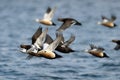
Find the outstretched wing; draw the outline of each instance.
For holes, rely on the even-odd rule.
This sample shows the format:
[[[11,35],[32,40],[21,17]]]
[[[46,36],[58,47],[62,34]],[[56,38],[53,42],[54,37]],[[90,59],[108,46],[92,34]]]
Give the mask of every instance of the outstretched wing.
[[[60,32],[61,32],[65,30],[71,26],[73,24],[70,24],[67,20],[66,22],[62,22],[64,23],[56,30]]]
[[[102,51],[106,50],[104,48],[99,46],[97,49],[101,51]]]
[[[44,19],[51,20],[52,20],[52,18],[56,9],[56,8],[55,6],[52,10],[49,6],[45,14],[44,15]]]
[[[63,45],[64,43],[64,38],[62,33],[61,36],[61,41],[59,45]],[[56,33],[56,38],[58,35],[58,33]]]
[[[53,40],[50,35],[47,34],[46,36],[45,43],[51,44],[53,41]]]
[[[108,17],[102,16],[103,23],[104,22],[109,22],[111,20],[107,18]]]
[[[116,16],[114,15],[111,16],[111,21],[115,21],[116,20]]]
[[[40,26],[34,34],[33,33],[32,40],[32,44],[34,44],[35,43],[37,39],[40,35],[42,32],[42,28]]]
[[[43,44],[45,40],[48,30],[48,28],[46,28],[37,39],[35,43],[33,44],[38,48],[40,48]]]
[[[75,37],[72,33],[70,39],[65,42],[64,44],[65,46],[69,46],[75,39]]]
[[[91,51],[93,49],[97,49],[97,47],[95,45],[91,44],[90,43]]]
[[[54,51],[57,46],[58,46],[61,41],[62,37],[62,33],[58,33],[57,36],[57,38],[45,49],[49,51]]]

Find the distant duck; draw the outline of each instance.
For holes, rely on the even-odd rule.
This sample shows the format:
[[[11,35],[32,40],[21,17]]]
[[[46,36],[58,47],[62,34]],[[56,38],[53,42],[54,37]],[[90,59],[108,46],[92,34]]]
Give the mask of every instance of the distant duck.
[[[62,38],[61,42],[56,49],[56,50],[60,52],[65,53],[75,52],[76,51],[72,49],[68,46],[75,40],[75,37],[72,33],[71,36],[67,41],[65,41],[63,36],[62,34]]]
[[[111,41],[117,44],[115,48],[113,49],[118,50],[120,49],[120,40],[113,40]]]
[[[62,56],[55,53],[54,51],[55,49],[59,44],[62,38],[61,35],[61,33],[58,33],[57,38],[50,44],[44,43],[43,48],[42,50],[38,51],[38,53],[31,53],[31,55],[39,57],[43,57],[49,59],[61,58]]]
[[[96,46],[92,44],[90,45],[91,49],[85,51],[87,52],[94,56],[101,58],[107,57],[108,58],[110,57],[104,52],[104,48],[100,47],[96,47]]]
[[[46,35],[48,31],[48,28],[46,28],[42,33],[42,28],[39,27],[32,37],[32,44],[30,45],[21,44],[20,46],[21,50],[20,51],[24,53],[31,54],[29,53],[36,53],[40,50],[42,49],[44,41],[45,41]],[[28,56],[31,57],[30,55]]]
[[[83,25],[81,23],[76,20],[72,18],[58,18],[58,21],[60,21],[64,23],[56,30],[59,31],[63,31],[70,27],[70,26],[75,25]]]
[[[52,25],[54,26],[57,25],[53,22],[52,21],[53,16],[56,9],[56,8],[55,6],[52,10],[49,6],[45,14],[44,15],[43,19],[36,19],[35,21],[42,24],[50,26]]]
[[[112,15],[111,18],[112,19],[109,19],[104,16],[102,16],[102,21],[100,22],[98,22],[98,24],[111,28],[116,27],[114,26],[118,26],[113,22],[116,20],[116,16]]]

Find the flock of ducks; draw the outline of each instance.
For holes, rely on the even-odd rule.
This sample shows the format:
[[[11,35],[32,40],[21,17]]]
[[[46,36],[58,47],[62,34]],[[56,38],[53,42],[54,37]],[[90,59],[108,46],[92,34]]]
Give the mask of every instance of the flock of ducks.
[[[62,53],[67,53],[74,52],[76,51],[69,47],[69,46],[75,39],[75,37],[72,33],[69,39],[67,40],[64,39],[63,32],[64,31],[69,28],[69,27],[73,25],[77,25],[81,26],[82,24],[76,20],[72,18],[58,18],[58,21],[64,22],[63,23],[56,31],[56,39],[52,39],[52,38],[48,33],[48,27],[46,27],[43,31],[42,27],[39,27],[34,34],[33,34],[31,43],[30,45],[22,44],[20,46],[20,51],[24,53],[28,54],[27,59],[31,59],[34,56],[39,57],[43,57],[49,59],[53,59],[59,58],[63,57],[55,52],[56,51],[58,51]],[[56,8],[55,6],[52,10],[49,6],[48,9],[47,9],[45,14],[44,15],[43,19],[36,19],[35,21],[41,24],[48,26],[54,26],[56,25],[52,20],[54,13],[56,9]],[[93,54],[91,55],[101,58],[105,58],[103,57],[109,58],[109,56],[105,53],[104,48],[98,46],[98,47],[92,44],[90,44],[90,49],[84,51],[91,54]],[[97,23],[107,27],[112,28],[116,26],[117,25],[113,22],[116,20],[116,16],[112,15],[111,18],[112,19],[109,19],[104,16],[102,16],[102,21],[100,22]],[[113,49],[118,50],[120,49],[120,40],[113,40],[111,41],[117,44],[117,46]]]

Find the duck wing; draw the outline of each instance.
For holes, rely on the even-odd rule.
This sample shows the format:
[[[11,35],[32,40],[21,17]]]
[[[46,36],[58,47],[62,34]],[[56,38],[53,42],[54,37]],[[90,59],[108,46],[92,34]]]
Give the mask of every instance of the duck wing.
[[[57,36],[57,38],[45,49],[49,51],[54,51],[57,46],[58,46],[61,41],[62,37],[62,33],[58,33]]]
[[[111,20],[107,18],[108,17],[102,16],[103,23],[104,22],[109,22]]]
[[[112,22],[116,20],[116,16],[114,14],[113,16],[112,14],[111,19]]]
[[[36,40],[34,44],[37,48],[41,48],[45,40],[48,30],[48,28],[46,28]]]
[[[52,20],[52,18],[56,9],[56,8],[55,6],[52,10],[49,6],[48,9],[47,9],[45,14],[44,15],[44,19],[51,20]]]
[[[69,39],[70,40],[67,40],[64,44],[65,46],[69,46],[75,39],[75,37],[72,33],[71,36]]]
[[[33,34],[32,39],[32,44],[34,44],[35,43],[37,39],[40,35],[42,32],[42,27],[39,27],[35,33]]]
[[[63,22],[63,24],[56,30],[60,32],[65,30],[71,26],[72,24],[70,22],[66,21],[67,22]]]
[[[50,35],[47,34],[46,36],[45,43],[51,44],[53,41],[53,40]]]

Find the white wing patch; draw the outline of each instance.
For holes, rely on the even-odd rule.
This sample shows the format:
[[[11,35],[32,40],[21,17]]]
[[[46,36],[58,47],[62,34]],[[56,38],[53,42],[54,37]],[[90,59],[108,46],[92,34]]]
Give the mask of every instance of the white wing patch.
[[[36,51],[36,46],[34,45],[32,45],[31,48],[26,51],[27,53],[34,52],[35,49]]]
[[[22,48],[20,50],[21,52],[26,53],[28,51],[26,49]]]
[[[49,45],[50,44],[44,43],[43,46],[43,50],[47,49],[47,48]]]
[[[105,19],[104,18],[103,23],[109,22],[109,20]]]

